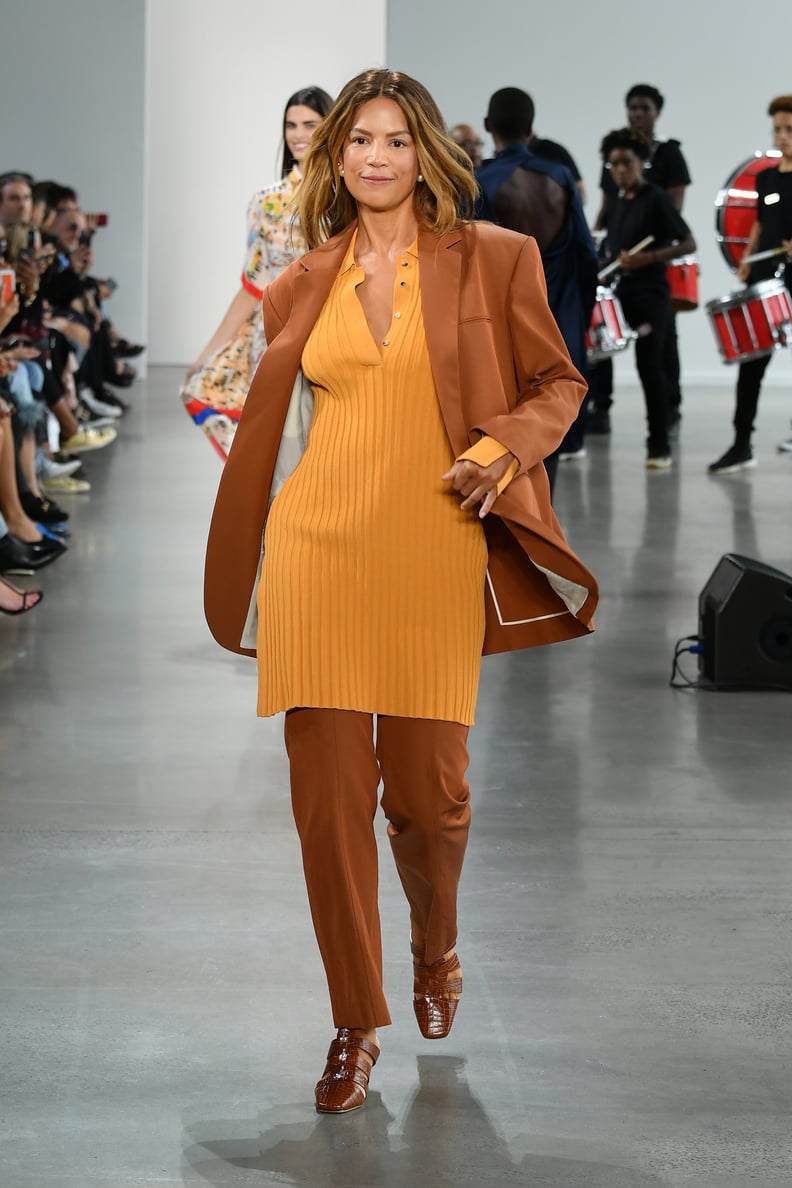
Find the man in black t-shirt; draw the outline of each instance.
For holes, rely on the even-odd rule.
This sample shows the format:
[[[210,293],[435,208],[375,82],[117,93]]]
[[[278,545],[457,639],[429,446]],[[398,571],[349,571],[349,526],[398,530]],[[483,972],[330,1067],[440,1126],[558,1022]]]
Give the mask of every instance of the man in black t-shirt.
[[[773,119],[774,147],[782,153],[778,165],[760,172],[755,179],[757,194],[757,218],[750,231],[743,257],[783,247],[787,253],[752,263],[743,261],[738,268],[738,278],[752,285],[776,275],[780,261],[785,261],[784,280],[788,290],[792,296],[792,94],[772,99],[767,112]],[[751,446],[751,440],[763,375],[773,356],[772,352],[740,363],[736,392],[736,404],[733,422],[735,430],[734,443],[723,455],[707,468],[711,475],[727,475],[755,467],[756,463]],[[792,439],[780,443],[778,449],[783,452],[792,452]]]
[[[644,179],[664,190],[680,214],[683,207],[686,187],[691,183],[691,177],[678,140],[660,141],[655,136],[655,125],[664,105],[664,96],[651,84],[639,83],[630,88],[625,98],[628,126],[646,135],[650,142],[649,156],[644,164]],[[609,409],[612,403],[612,361],[606,360],[592,369],[590,380],[591,401],[590,432],[608,433],[610,429]],[[671,315],[662,363],[671,407],[671,432],[675,435],[678,422],[681,399],[678,345],[675,318]],[[601,175],[602,202],[594,227],[595,231],[605,229],[609,202],[619,193],[608,168],[604,164]]]

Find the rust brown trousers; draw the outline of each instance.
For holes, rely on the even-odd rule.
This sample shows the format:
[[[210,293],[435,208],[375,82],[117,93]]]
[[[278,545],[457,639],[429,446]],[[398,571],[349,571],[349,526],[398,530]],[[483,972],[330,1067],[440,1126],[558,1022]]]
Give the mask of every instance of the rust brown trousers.
[[[380,778],[383,786],[382,804],[396,866],[409,906],[412,933],[425,939],[424,960],[432,962],[454,945],[457,933],[457,889],[467,843],[470,817],[466,743],[468,727],[456,722],[378,715],[375,746],[372,714],[355,711],[302,708],[286,713],[285,738],[290,764],[293,811],[300,839],[312,918],[327,978],[335,1027],[371,1028],[391,1023],[382,983],[382,957],[378,894],[378,857],[374,826]]]

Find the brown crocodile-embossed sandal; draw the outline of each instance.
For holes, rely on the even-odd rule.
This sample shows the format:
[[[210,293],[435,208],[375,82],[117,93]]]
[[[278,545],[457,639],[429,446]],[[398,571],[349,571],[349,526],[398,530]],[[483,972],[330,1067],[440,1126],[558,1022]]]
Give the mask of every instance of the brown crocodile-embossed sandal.
[[[352,1111],[363,1105],[366,1099],[370,1073],[379,1055],[379,1046],[346,1028],[340,1028],[328,1051],[327,1063],[322,1077],[317,1084],[315,1091],[317,1113],[343,1113]]]
[[[422,1035],[428,1039],[441,1039],[448,1035],[452,1026],[462,991],[462,972],[455,949],[451,949],[439,960],[429,965],[424,964],[419,959],[421,955],[412,945],[414,978],[414,1012]]]

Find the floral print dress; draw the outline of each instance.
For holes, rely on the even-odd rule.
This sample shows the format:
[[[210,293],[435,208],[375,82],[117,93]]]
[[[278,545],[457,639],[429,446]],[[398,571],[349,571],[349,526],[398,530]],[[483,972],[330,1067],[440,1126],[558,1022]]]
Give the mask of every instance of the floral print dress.
[[[256,309],[234,338],[222,346],[215,354],[182,388],[180,393],[187,412],[205,433],[222,459],[226,459],[253,375],[266,346],[260,303],[264,288],[295,259],[304,254],[306,247],[295,217],[294,200],[301,176],[296,166],[281,181],[256,193],[249,203],[247,214],[248,235],[246,256],[241,277],[242,287],[258,301]]]

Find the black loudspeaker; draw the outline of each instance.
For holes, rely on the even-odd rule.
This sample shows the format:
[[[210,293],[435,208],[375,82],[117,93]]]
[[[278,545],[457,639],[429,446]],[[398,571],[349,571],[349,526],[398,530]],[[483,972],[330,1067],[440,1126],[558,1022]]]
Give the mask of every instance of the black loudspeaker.
[[[699,634],[702,647],[699,660],[700,678],[720,688],[771,689],[792,691],[792,576],[752,559],[734,554],[724,554],[699,596]]]

